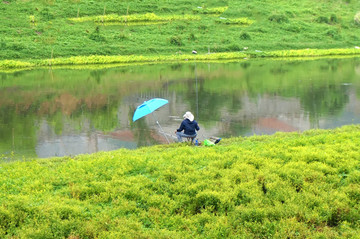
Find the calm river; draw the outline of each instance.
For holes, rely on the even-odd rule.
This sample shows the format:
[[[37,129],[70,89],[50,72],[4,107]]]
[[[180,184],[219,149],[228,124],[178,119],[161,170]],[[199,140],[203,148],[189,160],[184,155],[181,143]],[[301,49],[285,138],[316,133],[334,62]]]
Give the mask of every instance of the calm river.
[[[278,131],[302,131],[315,128],[334,128],[344,125],[360,123],[360,58],[344,58],[294,61],[276,60],[251,60],[233,63],[203,63],[189,62],[182,64],[149,65],[86,69],[41,69],[0,74],[0,159],[18,158],[23,156],[43,158],[57,156],[73,155],[126,148],[132,149],[144,146],[173,142],[174,131],[179,125],[185,112],[191,110],[200,126],[199,139],[203,140],[211,136],[223,137],[272,134]],[[131,122],[135,108],[145,101],[156,97],[167,99],[169,103],[151,114],[135,122]],[[160,124],[167,137],[160,133],[156,120]]]

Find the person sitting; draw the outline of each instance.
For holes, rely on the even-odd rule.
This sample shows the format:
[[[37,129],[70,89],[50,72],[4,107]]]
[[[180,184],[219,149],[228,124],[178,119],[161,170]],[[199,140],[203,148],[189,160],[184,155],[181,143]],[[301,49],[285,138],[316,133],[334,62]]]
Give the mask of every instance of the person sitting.
[[[187,138],[191,138],[192,142],[197,135],[196,131],[199,131],[200,129],[197,122],[194,119],[194,115],[190,112],[186,112],[183,116],[184,119],[181,124],[179,128],[175,131],[178,141],[179,142],[183,142],[182,139],[183,137]]]

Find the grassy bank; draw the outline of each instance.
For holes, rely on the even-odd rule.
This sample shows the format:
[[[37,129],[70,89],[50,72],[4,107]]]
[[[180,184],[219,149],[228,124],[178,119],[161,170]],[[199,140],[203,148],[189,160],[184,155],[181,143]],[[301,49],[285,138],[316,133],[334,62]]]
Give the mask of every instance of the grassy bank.
[[[172,144],[134,150],[124,150],[80,156],[7,163],[0,164],[0,234],[3,238],[211,238],[356,238],[360,231],[360,186],[360,169],[359,165],[360,145],[360,126],[347,126],[332,130],[312,130],[301,133],[280,133],[270,136],[260,136],[226,139],[214,147],[191,147],[184,144]]]
[[[77,66],[94,65],[120,65],[151,63],[170,63],[192,61],[201,62],[212,61],[241,60],[253,58],[297,58],[301,57],[305,58],[312,57],[347,56],[360,56],[360,48],[353,48],[349,49],[314,49],[292,50],[283,50],[266,52],[258,51],[254,52],[248,51],[205,54],[200,55],[188,54],[180,54],[168,56],[169,55],[143,56],[139,55],[137,56],[133,55],[127,56],[103,56],[99,55],[85,56],[80,56],[65,58],[54,58],[42,60],[4,60],[0,61],[0,71],[7,71],[15,69],[26,69],[40,67],[52,67],[63,66],[67,67],[75,65]]]
[[[244,48],[250,51],[269,51],[297,49],[328,49],[351,48],[360,45],[360,2],[355,0],[293,1],[284,0],[274,1],[216,0],[208,2],[198,0],[190,1],[186,0],[166,1],[150,0],[146,1],[130,0],[124,1],[106,0],[102,1],[80,0],[57,1],[51,0],[36,1],[9,0],[0,2],[1,15],[0,20],[1,27],[0,42],[0,60],[17,60],[65,58],[76,56],[106,55],[119,56],[137,55],[148,56],[160,55],[167,56],[179,53],[189,54],[195,49],[199,54],[242,51]]]

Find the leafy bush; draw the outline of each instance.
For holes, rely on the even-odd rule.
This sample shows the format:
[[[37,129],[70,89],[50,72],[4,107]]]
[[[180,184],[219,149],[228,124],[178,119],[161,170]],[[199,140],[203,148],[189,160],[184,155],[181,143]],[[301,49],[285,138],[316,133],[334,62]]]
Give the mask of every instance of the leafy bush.
[[[208,27],[205,25],[200,25],[199,24],[198,29],[202,31],[206,31]]]
[[[104,36],[100,33],[100,29],[98,25],[93,32],[89,35],[89,39],[90,39],[97,42],[102,42],[106,41]]]
[[[329,21],[328,17],[323,16],[319,16],[316,20],[317,23],[324,23],[328,24],[329,22]]]
[[[272,22],[280,23],[284,23],[289,22],[288,18],[283,14],[272,14],[274,15],[269,16],[268,20]]]
[[[219,196],[218,193],[212,192],[202,192],[198,194],[194,200],[193,205],[192,212],[193,214],[202,213],[203,211],[207,211],[211,213],[217,213],[220,208],[222,204]]]
[[[189,36],[188,40],[189,39],[191,41],[195,41],[197,39],[195,35],[192,33],[190,33]]]
[[[233,43],[233,44],[228,45],[228,47],[227,47],[229,51],[234,51],[232,52],[237,51],[241,50],[241,48],[238,44]]]
[[[326,34],[327,35],[335,39],[339,39],[340,37],[340,35],[338,31],[334,29],[331,29],[327,31]]]
[[[182,40],[180,36],[172,36],[169,41],[170,41],[170,44],[178,46],[182,46],[183,45]]]
[[[249,34],[246,32],[242,32],[240,35],[240,39],[243,40],[251,40],[251,38],[250,34]]]
[[[40,15],[42,20],[47,21],[53,20],[55,17],[53,13],[52,13],[48,7],[46,7],[40,11]]]
[[[331,14],[330,19],[330,23],[335,24],[335,23],[339,23],[339,20],[337,16],[335,15],[337,14]]]

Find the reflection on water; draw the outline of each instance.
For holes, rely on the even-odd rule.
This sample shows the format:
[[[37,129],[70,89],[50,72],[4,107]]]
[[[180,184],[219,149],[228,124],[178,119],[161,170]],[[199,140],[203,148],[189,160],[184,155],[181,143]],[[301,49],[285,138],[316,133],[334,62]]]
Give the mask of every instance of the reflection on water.
[[[163,133],[159,133],[158,121],[171,141],[185,111],[192,110],[201,128],[199,135],[200,140],[213,136],[223,137],[240,136],[249,136],[255,134],[272,134],[278,131],[301,131],[314,128],[333,128],[348,124],[360,123],[359,81],[360,77],[360,58],[349,58],[347,59],[328,59],[304,61],[283,61],[255,60],[225,64],[188,62],[181,64],[137,66],[90,70],[46,69],[18,72],[9,74],[1,73],[0,88],[0,158],[6,158],[13,154],[20,156],[44,157],[72,155],[125,148],[133,149],[139,147],[156,144],[167,143]],[[131,119],[136,107],[144,101],[156,97],[168,99],[169,103],[153,113],[133,123]]]

